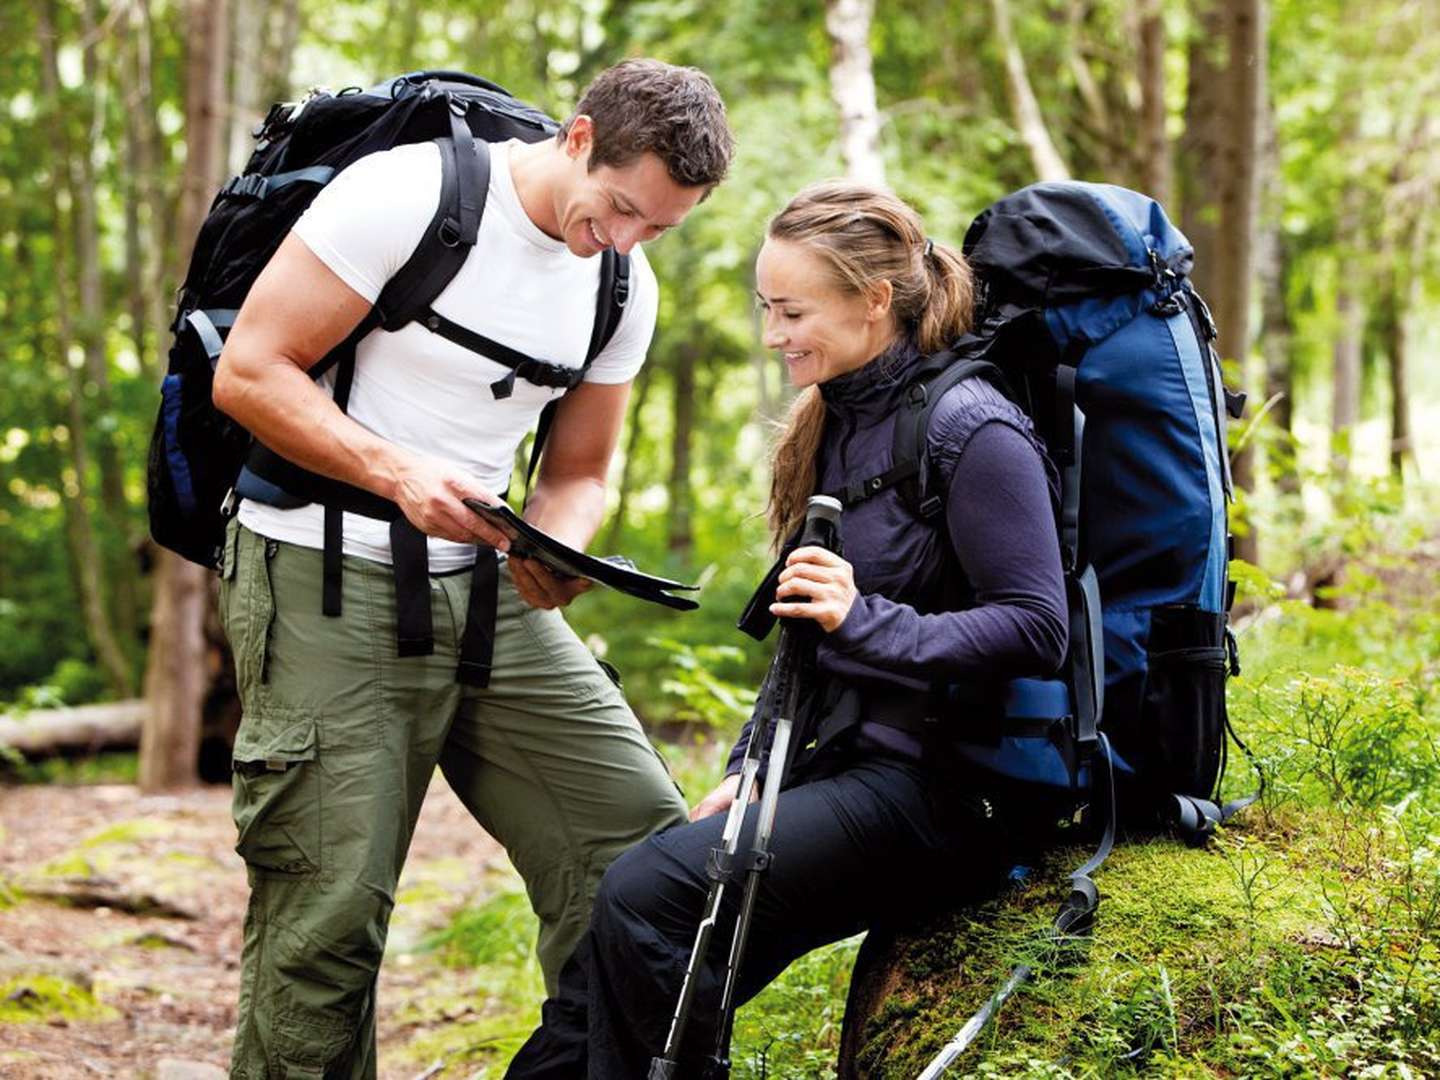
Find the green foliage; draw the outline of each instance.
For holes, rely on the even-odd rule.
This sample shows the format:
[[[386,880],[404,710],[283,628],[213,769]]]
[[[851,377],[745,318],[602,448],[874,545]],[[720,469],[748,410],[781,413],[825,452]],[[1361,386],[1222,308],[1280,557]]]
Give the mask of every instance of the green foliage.
[[[673,714],[676,720],[726,732],[742,724],[749,717],[757,696],[757,690],[731,683],[717,676],[715,672],[726,666],[733,668],[744,660],[744,653],[737,647],[726,645],[706,645],[692,646],[672,640],[651,638],[649,642],[671,656],[672,675],[661,683],[661,690],[681,702]]]
[[[767,1077],[833,1077],[850,971],[861,938],[853,938],[815,950],[793,964],[765,990],[737,1013],[732,1068],[736,1080],[762,1080]]]
[[[138,774],[138,754],[134,752],[104,752],[78,758],[50,757],[28,762],[25,757],[12,749],[10,758],[0,761],[7,777],[12,776],[21,783],[54,784],[58,785],[131,784],[136,782]],[[0,759],[7,758],[6,748],[0,748]]]
[[[425,947],[439,950],[447,963],[456,967],[470,967],[501,962],[527,964],[533,953],[533,918],[524,892],[506,891],[496,894],[480,907],[461,911],[448,927],[430,938]]]

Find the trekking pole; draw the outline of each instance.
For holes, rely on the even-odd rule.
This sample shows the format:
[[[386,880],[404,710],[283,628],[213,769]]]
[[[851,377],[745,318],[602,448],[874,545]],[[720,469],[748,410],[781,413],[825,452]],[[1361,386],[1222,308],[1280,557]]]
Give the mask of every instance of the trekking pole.
[[[707,871],[711,884],[662,1055],[652,1058],[647,1080],[675,1080],[679,1075],[679,1055],[694,996],[695,982],[703,967],[726,887],[736,872],[741,829],[761,763],[770,715],[774,716],[774,730],[769,749],[769,768],[763,788],[751,850],[744,863],[748,876],[728,960],[715,1052],[706,1063],[706,1080],[721,1080],[729,1074],[729,1046],[733,1024],[733,1001],[739,967],[747,940],[760,876],[770,863],[769,845],[779,793],[788,763],[792,726],[799,693],[799,670],[803,643],[798,630],[783,622],[776,653],[761,689],[760,703],[747,743],[735,799],[730,806],[719,846],[711,850]],[[800,544],[837,550],[841,503],[827,496],[811,496]]]

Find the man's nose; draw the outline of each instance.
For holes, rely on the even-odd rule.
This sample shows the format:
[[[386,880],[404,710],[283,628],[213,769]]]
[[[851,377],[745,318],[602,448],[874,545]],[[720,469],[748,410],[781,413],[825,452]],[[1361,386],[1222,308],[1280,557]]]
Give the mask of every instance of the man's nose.
[[[613,246],[619,254],[628,254],[643,238],[646,227],[643,222],[623,219],[613,225],[610,232]]]

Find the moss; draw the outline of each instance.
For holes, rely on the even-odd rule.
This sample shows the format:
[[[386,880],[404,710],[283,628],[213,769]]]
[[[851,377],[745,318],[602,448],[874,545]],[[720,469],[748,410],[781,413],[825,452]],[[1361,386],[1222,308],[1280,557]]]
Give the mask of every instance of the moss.
[[[997,1021],[963,1063],[971,1075],[1013,1076],[1282,1074],[1297,1070],[1345,1072],[1347,1065],[1372,1061],[1384,1042],[1378,1035],[1365,1050],[1346,1050],[1344,1031],[1354,1015],[1384,1009],[1371,992],[1376,980],[1400,980],[1411,970],[1436,971],[1419,947],[1412,962],[1396,964],[1358,940],[1346,943],[1335,935],[1335,840],[1346,828],[1333,812],[1315,810],[1305,830],[1308,841],[1284,846],[1259,828],[1231,831],[1203,851],[1160,840],[1119,847],[1099,875],[1104,897],[1092,936],[1067,952],[1044,944],[1044,931],[1077,851],[1058,852],[1047,860],[1036,885],[921,929],[900,944],[902,983],[865,1027],[859,1070],[878,1079],[916,1075],[1021,960],[1033,966],[1037,977],[1008,1000]],[[1387,889],[1377,877],[1355,875],[1346,901],[1381,934]],[[1436,1006],[1402,987],[1408,1007],[1390,1002],[1397,1018],[1417,1008],[1416,1020],[1440,1017]],[[1390,1052],[1413,1067],[1429,1061],[1423,1037]],[[1325,1035],[1307,1039],[1318,1013]],[[1290,1047],[1279,1062],[1273,1061],[1277,1045]]]
[[[132,819],[102,829],[92,834],[80,843],[79,850],[91,850],[105,846],[133,844],[143,840],[158,838],[173,834],[174,827],[164,822],[151,819]]]
[[[55,975],[33,974],[7,977],[0,985],[0,1023],[43,1022],[59,1018],[73,1021],[113,1019],[117,1014],[115,1010],[99,1002],[89,990],[75,983]]]

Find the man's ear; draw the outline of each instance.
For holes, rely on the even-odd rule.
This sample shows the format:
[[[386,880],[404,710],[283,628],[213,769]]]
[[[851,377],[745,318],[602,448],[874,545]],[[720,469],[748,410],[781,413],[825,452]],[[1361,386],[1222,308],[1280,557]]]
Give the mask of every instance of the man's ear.
[[[891,311],[893,296],[893,284],[887,279],[881,279],[866,290],[865,295],[867,303],[866,319],[870,322],[875,322],[887,318]]]
[[[587,114],[579,114],[573,118],[568,129],[564,145],[565,154],[573,160],[587,160],[593,145],[593,121]]]

